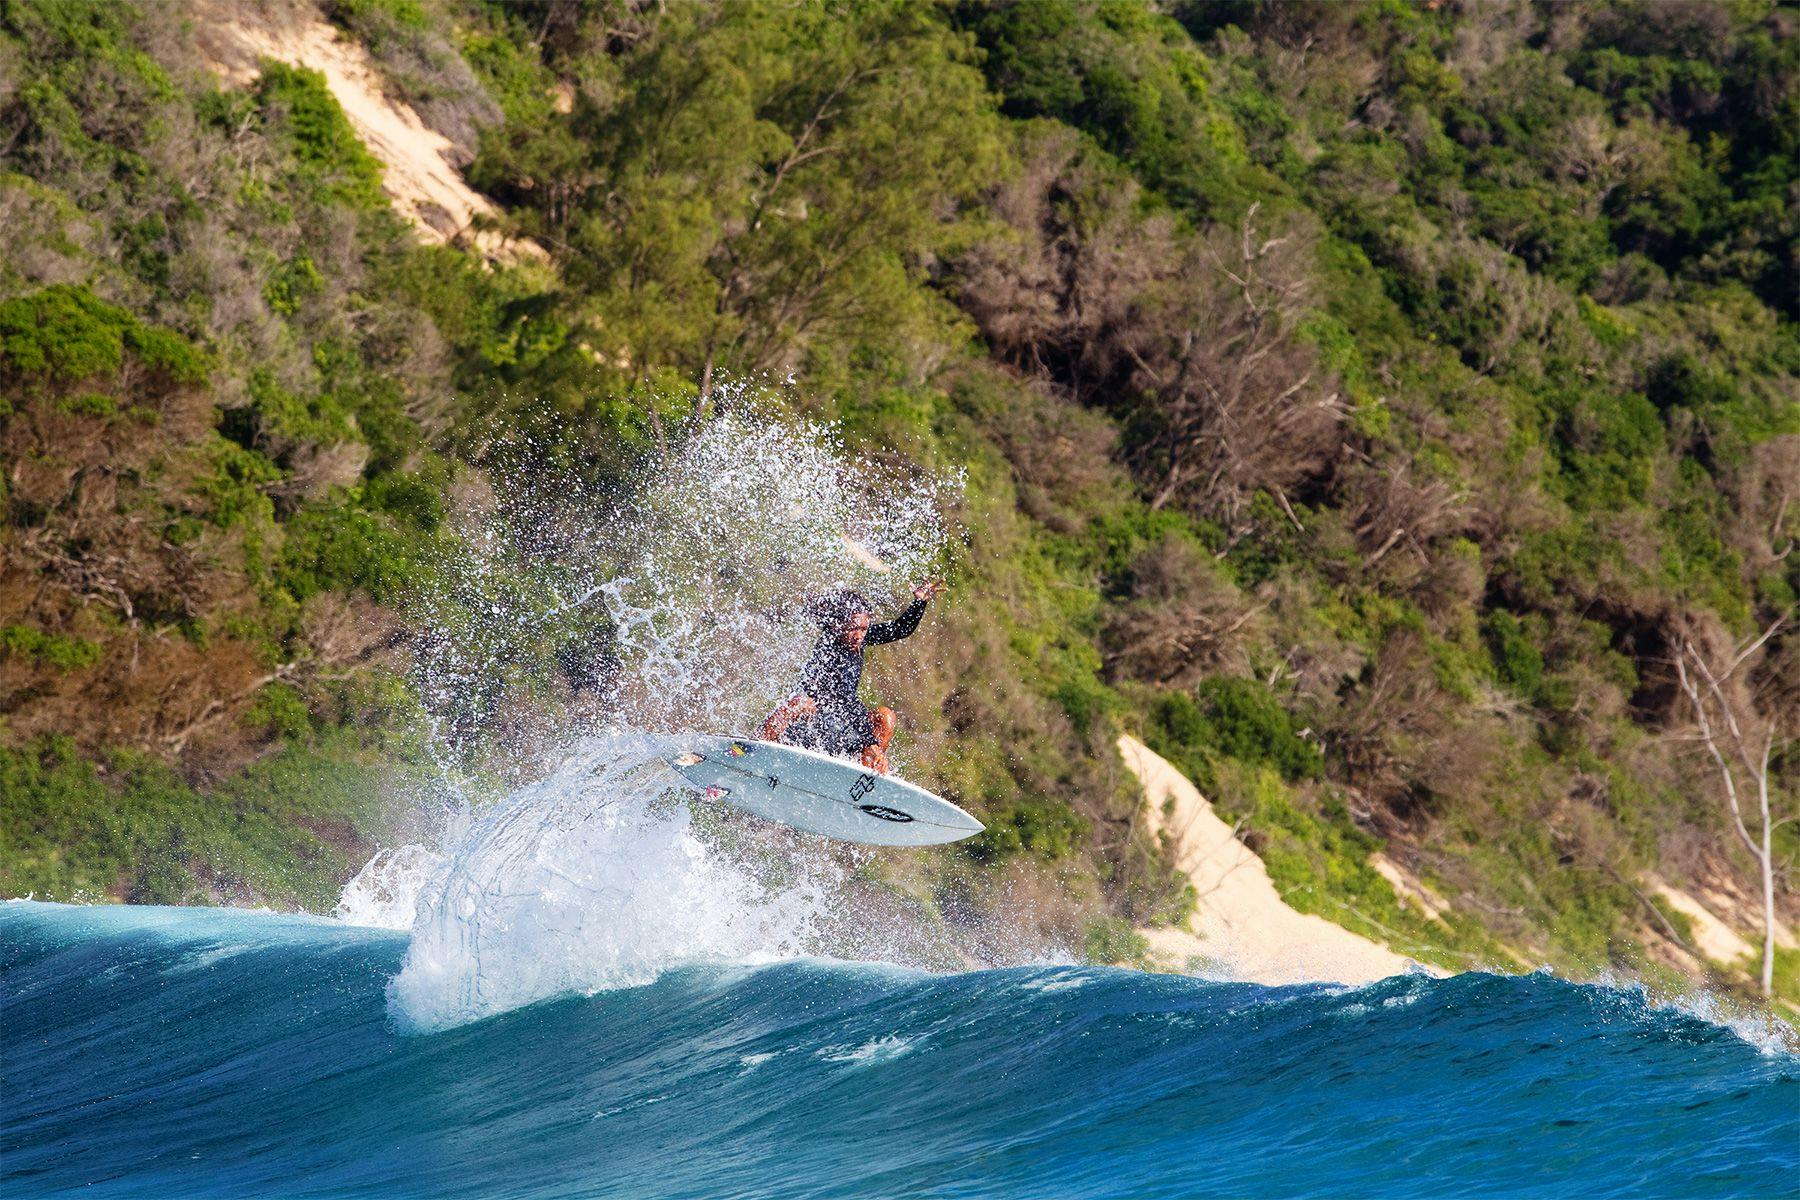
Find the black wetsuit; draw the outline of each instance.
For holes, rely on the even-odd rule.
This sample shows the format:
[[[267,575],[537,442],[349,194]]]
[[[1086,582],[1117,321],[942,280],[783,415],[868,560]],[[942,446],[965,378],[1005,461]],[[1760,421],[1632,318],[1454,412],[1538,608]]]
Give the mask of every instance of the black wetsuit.
[[[926,601],[916,599],[892,621],[870,625],[861,648],[853,649],[843,643],[841,632],[828,632],[817,641],[803,670],[799,691],[817,704],[817,715],[799,718],[789,724],[779,741],[834,755],[853,755],[876,742],[870,713],[857,696],[865,648],[904,639],[916,631],[926,607]]]

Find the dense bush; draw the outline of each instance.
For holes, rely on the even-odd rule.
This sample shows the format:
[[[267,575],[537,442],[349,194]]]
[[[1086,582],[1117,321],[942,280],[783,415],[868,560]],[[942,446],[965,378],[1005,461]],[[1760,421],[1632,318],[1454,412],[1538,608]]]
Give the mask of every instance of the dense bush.
[[[1249,765],[1269,765],[1289,782],[1319,777],[1323,768],[1323,756],[1318,746],[1298,736],[1294,719],[1270,690],[1255,680],[1218,678],[1202,681],[1191,695],[1173,691],[1160,698],[1153,713],[1158,738],[1172,756],[1191,763],[1211,755],[1228,757]],[[1213,772],[1205,770],[1201,778],[1210,778]]]
[[[175,383],[200,383],[207,377],[204,357],[172,332],[145,326],[124,309],[100,300],[83,286],[55,285],[0,303],[0,369],[26,387],[33,376],[68,383],[117,374],[125,365],[127,352],[146,369]]]

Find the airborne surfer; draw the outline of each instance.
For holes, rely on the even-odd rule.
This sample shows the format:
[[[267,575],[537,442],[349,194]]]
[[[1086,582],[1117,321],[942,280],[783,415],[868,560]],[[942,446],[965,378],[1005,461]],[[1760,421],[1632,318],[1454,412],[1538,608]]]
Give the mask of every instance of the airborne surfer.
[[[916,631],[930,598],[945,589],[942,580],[932,579],[913,587],[913,601],[893,620],[871,625],[872,604],[857,591],[837,591],[810,601],[805,609],[822,631],[805,664],[798,689],[769,715],[758,734],[762,740],[785,743],[833,755],[857,757],[865,767],[884,775],[888,772],[887,751],[898,723],[894,710],[884,706],[871,711],[859,700],[858,691],[866,647],[902,640]]]

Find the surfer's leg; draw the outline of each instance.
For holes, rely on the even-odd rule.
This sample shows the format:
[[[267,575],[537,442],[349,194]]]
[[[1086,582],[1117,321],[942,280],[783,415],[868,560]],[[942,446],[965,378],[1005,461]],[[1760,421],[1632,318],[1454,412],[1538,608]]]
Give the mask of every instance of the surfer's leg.
[[[890,708],[883,706],[870,712],[870,726],[874,741],[860,752],[860,759],[863,765],[885,775],[889,770],[887,751],[897,727],[897,714]]]
[[[796,720],[812,716],[818,711],[815,703],[803,694],[796,694],[781,704],[768,716],[757,734],[760,740],[772,742],[782,741],[789,728]]]

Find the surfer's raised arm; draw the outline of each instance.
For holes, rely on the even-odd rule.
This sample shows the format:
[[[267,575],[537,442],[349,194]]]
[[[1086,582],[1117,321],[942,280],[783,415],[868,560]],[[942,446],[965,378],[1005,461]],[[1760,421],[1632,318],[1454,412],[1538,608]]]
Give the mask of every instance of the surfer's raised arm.
[[[933,579],[917,585],[913,590],[914,600],[896,617],[890,621],[870,626],[865,637],[865,645],[880,645],[904,639],[916,631],[927,605],[929,598],[945,589],[942,580]]]

